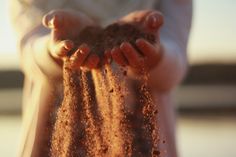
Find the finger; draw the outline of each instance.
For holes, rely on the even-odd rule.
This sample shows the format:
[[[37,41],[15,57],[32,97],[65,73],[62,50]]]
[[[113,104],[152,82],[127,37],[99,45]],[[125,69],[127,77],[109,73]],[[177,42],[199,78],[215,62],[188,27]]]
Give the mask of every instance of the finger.
[[[143,17],[145,17],[152,11],[150,10],[142,10],[138,11],[134,11],[123,17],[119,20],[119,22],[124,23],[142,23],[140,22],[144,21],[145,18]]]
[[[124,55],[128,61],[129,65],[134,67],[138,67],[139,66],[141,57],[139,56],[137,51],[135,49],[131,44],[127,42],[123,42],[120,47],[121,50]]]
[[[109,49],[107,50],[105,50],[103,62],[102,64],[110,64],[112,60],[111,50]]]
[[[63,16],[62,17],[59,11],[52,11],[50,12],[43,17],[42,22],[45,27],[52,29],[58,29],[60,26],[61,24],[62,26]]]
[[[146,29],[148,32],[153,33],[157,32],[160,27],[163,23],[163,16],[160,12],[154,11],[152,11],[146,18],[144,22]]]
[[[128,65],[128,62],[122,52],[119,47],[116,47],[112,49],[111,54],[112,57],[116,63],[122,66],[124,66]]]
[[[43,16],[42,21],[42,23],[44,26],[49,28],[49,22],[53,17],[52,13],[51,15],[50,13],[51,12],[47,13],[47,14]]]
[[[61,41],[57,43],[53,44],[52,48],[49,49],[51,49],[50,51],[52,55],[53,56],[57,58],[64,57],[67,55],[70,50],[72,50],[73,46],[74,48],[74,43],[70,40],[63,40],[65,41]]]
[[[65,39],[66,36],[68,36],[62,28],[64,20],[62,19],[64,19],[62,15],[64,15],[59,11],[52,11],[50,12],[46,15],[44,16],[42,21],[44,26],[52,30],[51,33],[52,31],[52,39],[55,41],[61,40]]]
[[[154,57],[161,56],[161,52],[160,47],[159,45],[155,45],[155,46],[144,39],[138,39],[137,41],[136,39],[136,44],[138,48],[143,54],[144,56],[152,58],[150,57]]]
[[[89,47],[85,44],[82,44],[74,53],[70,58],[71,63],[73,67],[80,67],[88,56],[90,51]]]
[[[89,55],[87,59],[86,59],[84,63],[81,67],[84,68],[91,70],[92,69],[97,68],[98,64],[99,64],[99,60],[100,60],[98,56],[96,54],[93,54]]]

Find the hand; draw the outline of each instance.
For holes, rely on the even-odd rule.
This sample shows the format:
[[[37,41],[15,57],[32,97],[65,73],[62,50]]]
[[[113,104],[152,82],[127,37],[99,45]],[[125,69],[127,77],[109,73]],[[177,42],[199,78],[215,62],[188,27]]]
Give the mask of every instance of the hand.
[[[71,55],[71,60],[73,60],[73,64],[76,66],[82,66],[85,68],[93,68],[95,63],[100,60],[97,56],[93,55],[89,55],[89,49],[86,44],[81,45],[77,48],[76,49],[77,45],[74,45],[74,39],[77,38],[81,30],[87,26],[94,25],[94,22],[88,17],[80,12],[69,10],[54,10],[45,15],[42,22],[44,26],[50,29],[51,29],[51,35],[48,47],[48,49],[51,55],[55,60],[57,63],[62,64],[62,62],[63,58],[67,56],[68,52],[69,52],[73,49],[75,49],[72,56]],[[77,61],[79,63],[74,63]]]
[[[142,74],[146,72],[148,72],[155,67],[156,67],[160,60],[161,60],[162,54],[161,48],[160,44],[154,44],[154,45],[150,43],[144,39],[139,39],[135,42],[139,52],[129,43],[128,42],[124,42],[119,46],[121,47],[115,47],[111,52],[111,54],[113,58],[119,65],[124,66],[128,66],[131,71],[136,74]],[[139,53],[141,52],[142,54]]]
[[[123,42],[119,47],[116,47],[112,49],[111,54],[112,57],[116,63],[122,66],[128,66],[129,69],[136,74],[141,74],[145,72],[149,72],[152,69],[157,66],[157,65],[160,61],[162,57],[162,50],[161,45],[158,41],[154,44],[152,44],[146,40],[144,39],[139,39],[135,42],[137,49],[134,46],[127,42]],[[158,31],[163,22],[163,18],[161,14],[159,12],[155,11],[138,11],[130,14],[126,16],[119,20],[119,22],[124,23],[130,23],[134,24],[138,27],[145,32],[152,33],[156,35],[157,39],[158,40],[159,36]]]
[[[100,59],[96,54],[92,53],[90,53],[90,49],[87,44],[81,44],[76,51],[71,55],[69,59],[71,67],[75,69],[80,69],[86,71],[88,71],[97,67],[100,61]]]
[[[117,22],[122,24],[123,23],[127,23],[136,25],[138,27],[145,32],[150,33],[154,33],[154,34],[158,33],[158,29],[162,26],[163,22],[163,17],[161,13],[157,11],[147,10],[143,10],[141,11],[136,11],[132,12],[125,16],[119,19]]]

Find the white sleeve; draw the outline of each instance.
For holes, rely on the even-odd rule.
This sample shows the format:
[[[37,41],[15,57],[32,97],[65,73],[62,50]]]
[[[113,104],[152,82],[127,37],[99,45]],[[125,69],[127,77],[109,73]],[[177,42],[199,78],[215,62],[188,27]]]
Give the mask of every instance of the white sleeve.
[[[30,0],[32,1],[24,0],[11,0],[9,4],[10,9],[10,13],[13,26],[15,28],[19,47],[20,49],[20,53],[21,67],[24,73],[35,77],[31,74],[39,73],[43,73],[49,76],[57,77],[61,75],[61,69],[49,54],[46,47],[48,39],[46,39],[50,31],[43,27],[41,23],[42,18],[44,14],[53,9],[63,8],[67,6],[69,2],[65,0],[49,0],[51,1],[43,0]]]
[[[161,30],[161,41],[164,42],[168,41],[169,42],[175,42],[184,54],[186,51],[187,44],[191,25],[192,13],[192,1],[190,0],[164,0],[160,2],[160,10],[163,14],[165,22]]]
[[[192,0],[162,0],[159,5],[159,9],[162,13],[164,17],[164,24],[160,31],[160,40],[164,50],[164,54],[162,60],[156,68],[151,71],[151,76],[150,80],[153,85],[160,90],[169,90],[176,86],[183,78],[186,72],[187,66],[187,57],[186,52],[189,34],[191,25],[192,13]]]

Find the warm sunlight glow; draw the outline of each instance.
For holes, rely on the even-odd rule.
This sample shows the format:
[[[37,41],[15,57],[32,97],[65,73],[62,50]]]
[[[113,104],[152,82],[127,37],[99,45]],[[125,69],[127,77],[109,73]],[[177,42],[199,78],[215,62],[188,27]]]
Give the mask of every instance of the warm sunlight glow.
[[[194,11],[193,22],[189,45],[188,49],[189,51],[188,55],[189,57],[190,63],[208,63],[210,62],[235,63],[236,61],[236,1],[235,0],[194,0]],[[0,3],[0,41],[1,45],[0,52],[0,68],[6,68],[18,67],[18,63],[19,61],[17,53],[16,42],[15,36],[12,30],[9,18],[9,12],[7,4],[8,0],[2,0]]]
[[[13,68],[18,67],[19,60],[18,58],[16,44],[16,38],[13,31],[12,27],[10,23],[8,7],[6,3],[8,2],[5,0],[3,1],[1,1],[0,10],[0,20],[1,18],[0,25],[0,41],[1,45],[0,52],[0,69],[4,68]]]
[[[236,63],[236,0],[195,0],[194,3],[194,11],[193,22],[190,40],[189,47],[189,59],[191,63],[207,63],[211,62],[224,63]]]
[[[0,41],[1,45],[3,45],[3,48],[2,46],[0,51],[0,52],[5,51],[15,52],[16,50],[16,38],[14,34],[13,30],[10,24],[10,22],[8,16],[5,17],[7,17],[6,20],[5,19],[3,23],[1,20],[0,26],[1,24],[0,37]]]

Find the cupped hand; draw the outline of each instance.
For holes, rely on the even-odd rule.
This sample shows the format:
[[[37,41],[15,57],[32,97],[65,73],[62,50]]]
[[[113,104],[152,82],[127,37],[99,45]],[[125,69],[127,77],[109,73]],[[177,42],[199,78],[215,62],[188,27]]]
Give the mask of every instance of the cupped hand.
[[[113,58],[119,65],[124,66],[128,66],[131,71],[136,74],[142,74],[148,72],[152,69],[157,66],[162,57],[162,53],[161,46],[160,44],[152,44],[147,41],[147,40],[141,38],[136,40],[135,45],[136,43],[136,49],[133,45],[128,42],[124,42],[119,46],[121,47],[116,47],[112,49],[111,54]],[[139,53],[141,52],[142,54]]]
[[[141,74],[145,72],[148,72],[158,65],[161,59],[163,54],[162,47],[159,41],[159,29],[163,23],[163,18],[160,12],[154,11],[146,10],[148,11],[137,11],[129,14],[119,20],[118,22],[123,23],[130,23],[135,25],[145,32],[154,34],[156,37],[156,42],[154,43],[153,44],[144,39],[137,39],[134,46],[128,42],[124,42],[119,46],[112,49],[110,53],[114,61],[118,64],[122,66],[128,66],[129,69],[136,74]]]
[[[43,25],[51,30],[50,40],[48,45],[48,49],[50,54],[58,63],[62,64],[63,58],[66,57],[69,52],[73,51],[71,56],[70,57],[75,67],[80,66],[84,67],[85,68],[93,68],[95,64],[98,60],[99,58],[95,55],[89,55],[89,50],[88,46],[84,44],[82,45],[75,45],[74,41],[78,36],[82,29],[86,27],[87,26],[95,25],[93,21],[88,17],[80,12],[76,11],[68,10],[53,10],[44,16],[42,21]],[[77,62],[79,63],[74,63]]]
[[[100,61],[100,59],[96,54],[92,53],[90,53],[90,49],[87,44],[81,44],[70,57],[69,59],[71,64],[71,67],[75,69],[80,69],[86,71],[88,71],[97,67]]]

